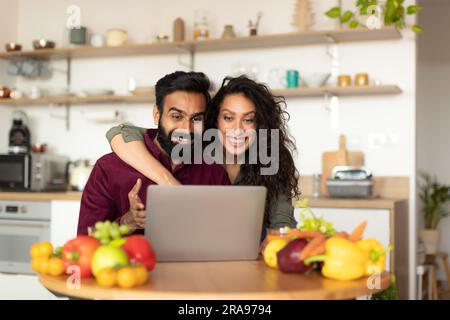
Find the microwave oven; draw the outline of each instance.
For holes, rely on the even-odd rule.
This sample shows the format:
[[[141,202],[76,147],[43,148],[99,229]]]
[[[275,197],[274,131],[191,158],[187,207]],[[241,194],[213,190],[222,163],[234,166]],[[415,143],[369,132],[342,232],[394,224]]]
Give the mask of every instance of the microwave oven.
[[[67,157],[42,153],[31,153],[27,154],[0,154],[0,191],[65,191],[67,187],[68,176],[67,171],[69,160]]]

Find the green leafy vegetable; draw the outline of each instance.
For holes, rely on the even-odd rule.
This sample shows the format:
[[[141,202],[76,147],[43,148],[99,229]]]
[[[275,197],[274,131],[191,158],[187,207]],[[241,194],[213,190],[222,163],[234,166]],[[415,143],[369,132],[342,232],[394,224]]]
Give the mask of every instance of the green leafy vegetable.
[[[371,295],[370,300],[398,300],[398,296],[396,284],[394,275],[393,277],[392,275],[390,279],[390,284],[388,288],[378,293]]]
[[[300,212],[299,223],[296,228],[302,231],[319,231],[327,236],[333,236],[336,232],[332,222],[327,221],[322,217],[318,218],[314,213],[311,208],[309,208],[307,199],[297,201],[296,206],[304,209]]]

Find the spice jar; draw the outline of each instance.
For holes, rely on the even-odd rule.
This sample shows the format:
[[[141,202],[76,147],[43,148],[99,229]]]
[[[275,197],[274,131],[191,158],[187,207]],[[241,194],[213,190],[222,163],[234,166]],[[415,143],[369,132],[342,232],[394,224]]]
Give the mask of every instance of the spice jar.
[[[338,86],[341,87],[350,87],[351,85],[351,79],[350,75],[342,75],[338,76]]]
[[[194,39],[197,40],[205,40],[209,38],[208,20],[207,19],[206,12],[196,12],[196,19],[194,25]]]
[[[359,73],[355,75],[355,86],[365,86],[369,85],[369,75],[366,73]]]

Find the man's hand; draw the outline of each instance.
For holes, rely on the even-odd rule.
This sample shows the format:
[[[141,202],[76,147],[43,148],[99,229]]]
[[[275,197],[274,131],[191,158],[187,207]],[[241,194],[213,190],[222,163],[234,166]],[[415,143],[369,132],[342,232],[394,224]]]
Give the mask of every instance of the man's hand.
[[[128,194],[129,201],[130,205],[129,211],[123,216],[121,220],[121,224],[125,224],[129,225],[133,229],[141,229],[145,228],[145,221],[146,213],[144,205],[139,197],[139,192],[142,185],[142,180],[138,179],[136,183]]]

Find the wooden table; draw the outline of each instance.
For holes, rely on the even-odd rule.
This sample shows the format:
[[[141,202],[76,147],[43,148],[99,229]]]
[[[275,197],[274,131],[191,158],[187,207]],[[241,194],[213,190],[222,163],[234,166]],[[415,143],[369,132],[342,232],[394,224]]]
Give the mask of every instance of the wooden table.
[[[360,296],[369,295],[385,289],[389,286],[390,273],[383,273],[380,278],[380,288],[373,290],[367,288],[367,277],[352,281],[337,281],[323,278],[319,273],[314,272],[308,275],[294,274],[285,274],[277,270],[269,268],[261,261],[230,261],[228,262],[193,262],[171,263],[158,263],[155,268],[150,274],[150,281],[144,286],[130,289],[112,288],[103,288],[97,285],[94,278],[82,279],[80,289],[70,288],[66,284],[67,276],[55,277],[40,275],[39,280],[47,289],[60,295],[78,298],[95,299],[206,299],[240,300],[255,299],[352,299]]]

